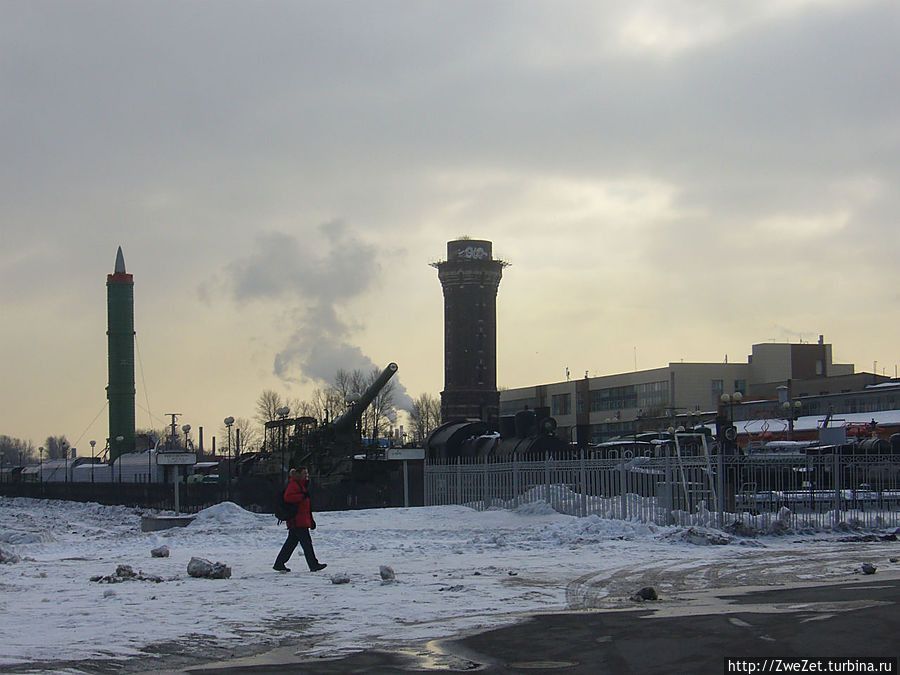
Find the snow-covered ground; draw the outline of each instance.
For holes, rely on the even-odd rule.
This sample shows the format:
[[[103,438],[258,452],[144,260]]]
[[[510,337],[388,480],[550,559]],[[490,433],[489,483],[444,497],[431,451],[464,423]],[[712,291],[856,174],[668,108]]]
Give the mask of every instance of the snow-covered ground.
[[[853,576],[865,561],[883,570],[898,569],[899,543],[845,533],[741,538],[697,527],[659,527],[640,523],[559,514],[545,504],[532,504],[513,511],[479,511],[457,506],[319,513],[313,538],[319,559],[330,565],[322,573],[307,572],[299,548],[289,565],[294,571],[283,575],[270,569],[286,532],[271,515],[252,514],[229,502],[201,511],[190,526],[142,534],[141,510],[70,502],[0,498],[0,591],[0,669],[4,672],[116,672],[191,665],[287,646],[314,659],[366,648],[407,645],[510,622],[526,613],[581,607],[628,606],[635,591],[652,584],[665,602],[677,601],[680,593],[713,587],[775,584]],[[192,556],[227,564],[233,571],[229,579],[194,578],[186,573]],[[103,583],[90,578],[114,575],[120,564],[163,581],[143,580]],[[396,579],[385,583],[379,567],[392,567]],[[151,557],[150,550],[165,545],[170,557]],[[340,574],[349,577],[349,583],[332,583]]]

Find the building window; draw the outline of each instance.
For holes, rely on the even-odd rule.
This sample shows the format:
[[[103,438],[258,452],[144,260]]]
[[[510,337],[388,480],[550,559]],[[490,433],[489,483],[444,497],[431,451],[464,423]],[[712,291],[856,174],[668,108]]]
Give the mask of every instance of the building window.
[[[649,383],[640,384],[636,386],[636,406],[644,409],[661,408],[669,406],[669,381],[658,381]]]
[[[551,398],[551,414],[555,416],[560,415],[571,415],[571,394],[567,393],[565,394],[553,395]]]
[[[724,381],[720,379],[711,380],[711,393],[713,400],[716,404],[724,392]]]
[[[623,408],[637,408],[637,393],[634,385],[628,385],[605,389],[595,390],[590,392],[590,411],[593,412],[613,410],[619,410]]]
[[[746,393],[747,389],[746,380],[744,379],[735,379],[734,382],[734,392],[740,392],[742,395]]]

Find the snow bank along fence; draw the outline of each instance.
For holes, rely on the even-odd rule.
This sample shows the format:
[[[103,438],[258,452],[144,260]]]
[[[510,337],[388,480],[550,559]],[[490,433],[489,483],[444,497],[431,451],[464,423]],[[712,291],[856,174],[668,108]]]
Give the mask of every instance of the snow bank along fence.
[[[523,456],[512,458],[460,458],[425,462],[425,505],[465,505],[481,510],[492,508],[514,509],[526,504],[545,502],[561,513],[580,516],[594,514],[608,518],[636,520],[664,525],[701,525],[723,528],[738,524],[763,531],[897,527],[900,523],[900,455],[843,454],[838,450],[831,454],[780,454],[637,457],[599,460],[582,451],[569,458]]]

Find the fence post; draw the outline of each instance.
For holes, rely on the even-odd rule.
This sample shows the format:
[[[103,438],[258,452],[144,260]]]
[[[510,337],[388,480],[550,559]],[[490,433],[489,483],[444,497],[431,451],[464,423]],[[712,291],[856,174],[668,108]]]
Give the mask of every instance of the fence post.
[[[586,470],[586,458],[583,446],[580,450],[580,473],[581,495],[581,514],[584,518],[587,514],[587,493]]]
[[[623,520],[627,520],[627,491],[626,468],[625,458],[623,457],[620,462],[619,468],[620,472],[620,499],[622,518]]]
[[[834,486],[834,504],[835,518],[840,518],[841,506],[842,474],[842,469],[841,446],[836,446],[834,454],[833,478]],[[837,524],[832,522],[832,525]]]
[[[545,479],[546,501],[549,504],[551,504],[550,490],[550,454],[548,451],[545,455]]]
[[[458,456],[456,459],[456,484],[455,497],[451,503],[459,505],[462,504],[461,491],[461,458]]]
[[[518,455],[513,454],[513,480],[514,508],[518,508],[520,504],[519,480],[519,462]]]
[[[675,486],[671,465],[671,450],[665,449],[665,478],[668,493],[665,506],[666,513],[665,524],[670,525],[674,523]]]
[[[488,458],[486,455],[483,459],[483,496],[484,510],[488,509],[490,505],[489,500],[488,471]]]
[[[721,530],[724,526],[724,512],[725,508],[724,489],[724,455],[723,448],[720,447],[717,456],[717,492],[716,496],[717,526]]]

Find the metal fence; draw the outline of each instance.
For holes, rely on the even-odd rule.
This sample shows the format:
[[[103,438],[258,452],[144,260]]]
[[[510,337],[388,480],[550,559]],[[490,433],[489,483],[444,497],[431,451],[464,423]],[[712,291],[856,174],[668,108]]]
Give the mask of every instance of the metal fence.
[[[892,528],[900,526],[900,455],[821,454],[730,456],[726,455],[642,457],[623,459],[593,459],[582,453],[577,458],[521,457],[509,460],[467,458],[425,463],[425,505],[459,504],[482,510],[492,508],[512,509],[544,503],[563,514],[644,521],[662,525],[693,525],[761,532],[785,532]]]
[[[143,483],[23,482],[13,483],[0,483],[0,496],[87,502],[94,502],[107,505],[121,505],[172,511],[175,505],[174,483]],[[179,510],[185,513],[193,513],[224,501],[232,501],[251,511],[264,511],[271,508],[272,497],[277,489],[269,487],[267,483],[255,483],[229,487],[218,484],[190,484],[180,483],[179,488]]]

